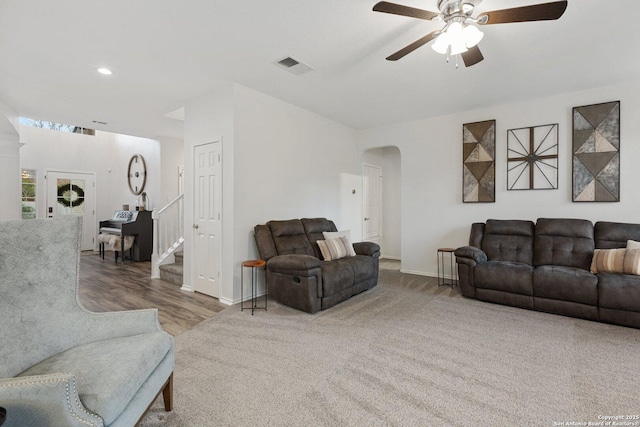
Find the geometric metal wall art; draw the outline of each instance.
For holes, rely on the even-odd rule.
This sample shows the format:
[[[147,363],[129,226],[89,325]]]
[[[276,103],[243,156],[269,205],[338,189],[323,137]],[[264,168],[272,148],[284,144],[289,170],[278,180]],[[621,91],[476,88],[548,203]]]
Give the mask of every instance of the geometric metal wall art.
[[[620,101],[610,102],[573,108],[573,202],[616,202],[620,200]]]
[[[495,120],[471,123],[463,125],[463,202],[470,203],[495,202]]]
[[[507,135],[507,190],[554,189],[558,189],[558,124],[547,125],[508,130]]]

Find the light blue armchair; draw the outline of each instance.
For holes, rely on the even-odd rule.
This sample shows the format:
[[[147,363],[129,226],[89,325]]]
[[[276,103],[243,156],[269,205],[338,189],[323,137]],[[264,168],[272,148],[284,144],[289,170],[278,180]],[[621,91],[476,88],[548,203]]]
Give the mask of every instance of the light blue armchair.
[[[53,219],[0,222],[0,406],[7,410],[4,426],[133,426],[140,420],[162,390],[166,411],[172,410],[172,383],[174,364],[174,339],[160,328],[156,309],[103,313],[88,312],[78,302],[78,275],[81,220],[71,217]]]

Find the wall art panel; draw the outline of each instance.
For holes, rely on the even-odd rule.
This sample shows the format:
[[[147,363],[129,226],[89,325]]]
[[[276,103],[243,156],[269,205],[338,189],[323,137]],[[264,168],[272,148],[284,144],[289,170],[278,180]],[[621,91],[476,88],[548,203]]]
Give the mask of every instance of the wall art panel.
[[[620,101],[610,102],[573,108],[573,202],[618,202],[620,198]]]
[[[558,189],[558,124],[552,124],[539,126],[508,130],[507,135],[507,190]]]
[[[495,202],[495,120],[471,123],[463,125],[463,202],[470,203]]]

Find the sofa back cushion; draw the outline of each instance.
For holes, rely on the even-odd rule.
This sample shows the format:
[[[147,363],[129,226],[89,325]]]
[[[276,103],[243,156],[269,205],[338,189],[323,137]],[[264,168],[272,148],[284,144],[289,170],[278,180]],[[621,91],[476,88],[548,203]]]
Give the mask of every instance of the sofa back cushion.
[[[313,248],[308,238],[301,220],[297,219],[292,220],[276,221],[270,221],[266,224],[270,229],[276,251],[278,255],[283,255],[294,254],[316,256]]]
[[[254,227],[254,235],[260,258],[261,259],[266,261],[275,256],[278,255],[270,228],[266,225],[258,225]]]
[[[627,240],[640,241],[640,224],[621,223],[611,222],[601,222],[596,223],[594,228],[595,242],[595,248],[604,249],[625,248],[627,245]]]
[[[319,240],[324,240],[323,232],[336,232],[337,229],[333,221],[323,218],[303,218],[301,221],[308,239],[312,246],[316,257],[323,260],[323,256],[317,242]]]
[[[534,266],[551,265],[574,267],[589,271],[595,246],[593,225],[589,220],[575,219],[555,219],[541,218],[537,220],[535,231]]]
[[[489,261],[505,261],[526,263],[532,266],[533,260],[534,228],[534,223],[530,221],[518,220],[495,220],[489,219],[486,223],[482,240],[482,245],[481,249],[485,252]]]

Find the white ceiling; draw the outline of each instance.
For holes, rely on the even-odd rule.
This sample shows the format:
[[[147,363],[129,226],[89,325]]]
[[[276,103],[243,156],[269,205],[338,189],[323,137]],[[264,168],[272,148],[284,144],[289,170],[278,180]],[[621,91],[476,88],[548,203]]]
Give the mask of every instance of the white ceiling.
[[[182,137],[183,122],[164,116],[183,107],[185,102],[211,90],[219,79],[233,81],[359,129],[478,108],[489,105],[593,87],[637,78],[640,67],[640,37],[632,36],[640,13],[639,0],[571,0],[564,16],[557,21],[482,26],[485,36],[480,45],[486,60],[473,67],[456,69],[427,45],[394,63],[384,58],[443,24],[371,11],[377,0],[223,0],[0,0],[0,98],[19,115],[146,137]],[[274,61],[290,55],[313,67],[313,71],[298,76],[274,65]],[[477,12],[540,3],[549,0],[484,0],[477,8]],[[398,3],[436,11],[437,0],[397,0]],[[106,77],[95,72],[101,66],[112,68],[114,75]],[[93,120],[109,123],[105,126],[93,124]]]

